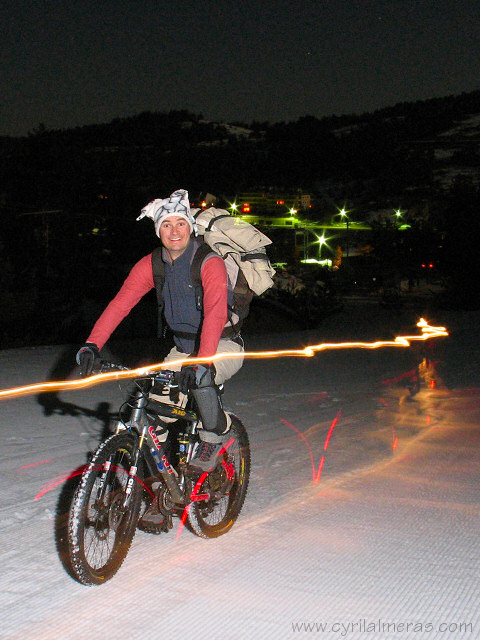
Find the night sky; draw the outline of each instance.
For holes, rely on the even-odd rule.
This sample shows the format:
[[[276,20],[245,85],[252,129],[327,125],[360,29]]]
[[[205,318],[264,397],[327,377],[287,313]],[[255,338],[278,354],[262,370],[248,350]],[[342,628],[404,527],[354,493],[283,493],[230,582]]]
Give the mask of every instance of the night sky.
[[[400,102],[429,99],[480,89],[480,0],[276,0],[91,0],[4,0],[0,9],[1,38],[0,135],[24,135],[41,124],[54,129],[109,121],[147,111],[186,109],[215,121],[290,121],[305,115],[323,116],[365,112]]]

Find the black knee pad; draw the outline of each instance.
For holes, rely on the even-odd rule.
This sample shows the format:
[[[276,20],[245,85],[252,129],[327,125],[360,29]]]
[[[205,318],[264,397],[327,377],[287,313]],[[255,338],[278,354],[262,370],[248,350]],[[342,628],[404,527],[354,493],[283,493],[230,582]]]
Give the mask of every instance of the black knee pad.
[[[192,393],[198,407],[204,429],[220,434],[224,433],[226,426],[226,419],[225,414],[221,405],[220,400],[216,386],[206,386],[193,390]]]

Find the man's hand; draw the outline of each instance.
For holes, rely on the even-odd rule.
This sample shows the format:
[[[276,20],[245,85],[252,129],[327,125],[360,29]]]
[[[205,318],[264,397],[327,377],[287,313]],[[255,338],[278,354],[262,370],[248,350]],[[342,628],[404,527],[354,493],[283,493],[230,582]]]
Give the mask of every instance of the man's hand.
[[[215,378],[215,368],[213,364],[208,365],[196,364],[190,365],[183,365],[178,376],[178,381],[179,391],[182,393],[187,394],[190,390],[213,385]]]
[[[76,362],[80,365],[82,377],[87,377],[91,375],[94,368],[96,362],[99,358],[99,350],[96,344],[92,343],[85,343],[79,350],[76,355]]]

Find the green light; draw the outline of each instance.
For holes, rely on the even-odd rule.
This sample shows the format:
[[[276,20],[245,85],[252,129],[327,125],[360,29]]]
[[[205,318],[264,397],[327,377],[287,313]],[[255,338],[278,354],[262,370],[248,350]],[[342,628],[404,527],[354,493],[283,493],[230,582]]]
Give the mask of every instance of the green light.
[[[344,224],[346,223],[347,229],[350,221],[348,215],[349,211],[347,211],[344,206],[343,208],[339,209],[338,208],[338,213],[335,215],[339,215],[341,218],[341,223]]]
[[[313,258],[309,258],[307,259],[301,260],[301,263],[306,264],[317,264],[323,266],[331,267],[333,262],[329,259],[324,259],[322,260]]]

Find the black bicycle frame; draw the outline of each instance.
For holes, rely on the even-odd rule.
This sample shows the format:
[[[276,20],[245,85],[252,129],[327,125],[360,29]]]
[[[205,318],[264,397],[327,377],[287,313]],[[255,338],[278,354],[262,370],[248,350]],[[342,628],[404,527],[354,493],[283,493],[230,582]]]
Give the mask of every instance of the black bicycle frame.
[[[173,502],[184,506],[190,502],[190,496],[185,494],[184,480],[172,466],[161,443],[156,434],[154,424],[149,424],[148,415],[149,410],[158,416],[180,419],[187,424],[186,430],[190,436],[195,433],[199,419],[195,411],[184,409],[175,405],[171,406],[157,401],[148,397],[147,384],[140,384],[135,396],[135,400],[129,423],[129,430],[135,430],[139,436],[135,440],[132,468],[135,474],[138,466],[139,456],[142,451],[151,476],[161,476],[170,493]],[[126,503],[128,501],[130,492],[127,487]],[[188,459],[189,451],[184,451],[185,459]],[[130,477],[128,483],[134,482]]]

